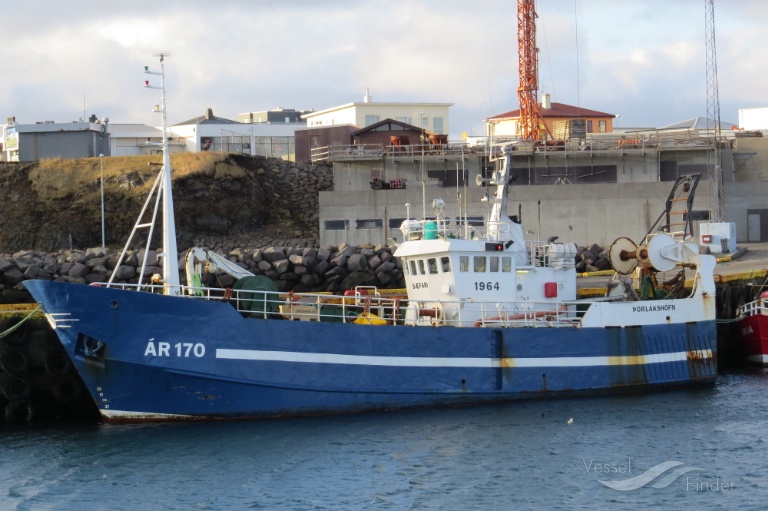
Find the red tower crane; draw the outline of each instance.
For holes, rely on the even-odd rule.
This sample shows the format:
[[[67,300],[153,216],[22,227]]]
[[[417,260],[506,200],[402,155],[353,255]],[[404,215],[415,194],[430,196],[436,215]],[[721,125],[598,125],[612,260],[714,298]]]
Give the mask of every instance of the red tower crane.
[[[536,21],[535,0],[517,0],[518,26],[518,39],[519,77],[518,98],[520,109],[520,129],[522,138],[528,140],[539,140],[540,116],[537,97],[538,89],[538,49],[536,45]]]

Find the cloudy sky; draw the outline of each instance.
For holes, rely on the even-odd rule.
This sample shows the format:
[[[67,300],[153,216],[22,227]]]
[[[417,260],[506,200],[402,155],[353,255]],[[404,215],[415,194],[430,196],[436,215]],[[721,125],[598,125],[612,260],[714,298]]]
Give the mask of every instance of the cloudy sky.
[[[374,101],[451,102],[451,138],[458,138],[462,132],[482,134],[484,118],[517,108],[516,6],[514,0],[385,0],[295,0],[145,1],[27,0],[4,3],[2,14],[4,42],[0,47],[0,120],[13,115],[20,124],[46,120],[69,122],[94,114],[114,123],[160,124],[150,107],[158,101],[157,91],[143,89],[143,65],[158,68],[155,50],[172,52],[165,64],[170,124],[200,115],[210,106],[216,115],[235,119],[238,113],[276,108],[321,109],[361,100],[367,87]],[[658,127],[706,114],[704,0],[538,0],[541,92],[550,93],[555,101],[616,114],[622,127]],[[767,106],[768,3],[764,0],[716,0],[715,8],[721,120],[737,124],[739,108]]]

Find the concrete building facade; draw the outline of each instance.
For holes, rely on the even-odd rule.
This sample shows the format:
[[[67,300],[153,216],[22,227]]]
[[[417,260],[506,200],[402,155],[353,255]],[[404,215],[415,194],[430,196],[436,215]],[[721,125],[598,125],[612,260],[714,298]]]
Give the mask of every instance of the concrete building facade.
[[[696,237],[700,223],[708,221],[714,206],[714,180],[710,178],[713,143],[692,133],[654,134],[636,144],[618,144],[623,138],[592,140],[588,146],[542,150],[523,144],[514,152],[509,215],[520,215],[530,239],[543,240],[554,234],[563,242],[609,244],[622,235],[640,242],[663,210],[674,180],[682,174],[701,173],[701,178],[694,205]],[[443,199],[447,221],[479,224],[487,220],[489,204],[482,200],[488,189],[480,184],[493,162],[488,155],[468,147],[462,154],[433,153],[424,155],[423,162],[419,154],[346,157],[334,162],[334,190],[320,193],[320,244],[388,243],[401,238],[398,228],[403,219],[435,216],[431,207],[432,199]],[[734,222],[737,242],[768,241],[768,138],[737,138],[721,143],[725,206],[724,222]],[[371,182],[375,176],[386,181],[395,178],[405,181],[405,188],[372,189]]]

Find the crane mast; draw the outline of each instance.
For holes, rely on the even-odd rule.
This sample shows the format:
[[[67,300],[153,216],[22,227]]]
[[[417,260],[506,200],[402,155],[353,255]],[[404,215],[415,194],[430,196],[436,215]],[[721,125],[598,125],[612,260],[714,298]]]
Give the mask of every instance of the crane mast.
[[[707,129],[713,136],[713,150],[709,154],[713,160],[711,167],[710,181],[712,185],[713,204],[712,221],[716,223],[722,221],[724,214],[724,194],[722,173],[721,136],[719,94],[717,67],[714,9],[714,0],[705,0],[705,27],[706,49],[706,74],[707,96]]]
[[[521,138],[528,140],[539,140],[540,116],[537,97],[538,89],[538,49],[536,45],[536,21],[535,0],[517,0],[518,38],[519,77],[518,98],[520,109],[520,126]]]

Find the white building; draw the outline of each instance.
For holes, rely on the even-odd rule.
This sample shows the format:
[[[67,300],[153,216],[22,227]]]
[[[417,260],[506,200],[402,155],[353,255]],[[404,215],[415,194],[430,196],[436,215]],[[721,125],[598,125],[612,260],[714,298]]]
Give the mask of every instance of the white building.
[[[751,131],[768,130],[768,107],[759,107],[757,108],[747,108],[738,110],[739,119],[738,128],[747,131]]]
[[[274,157],[290,160],[295,160],[295,149],[294,134],[297,124],[269,123],[242,123],[237,121],[215,116],[209,107],[204,115],[176,124],[169,128],[173,135],[184,142],[186,152],[215,151]]]
[[[454,103],[416,103],[394,102],[373,102],[367,91],[363,101],[350,103],[303,115],[302,117],[307,123],[307,128],[324,127],[339,125],[350,125],[363,128],[387,119],[391,119],[413,125],[438,134],[446,134],[450,133],[449,116],[449,108]]]
[[[162,129],[140,124],[109,124],[108,131],[110,135],[110,156],[131,156],[155,154],[161,151],[160,145],[162,142]],[[184,152],[185,148],[185,143],[176,137],[170,136],[169,145],[171,153]]]

